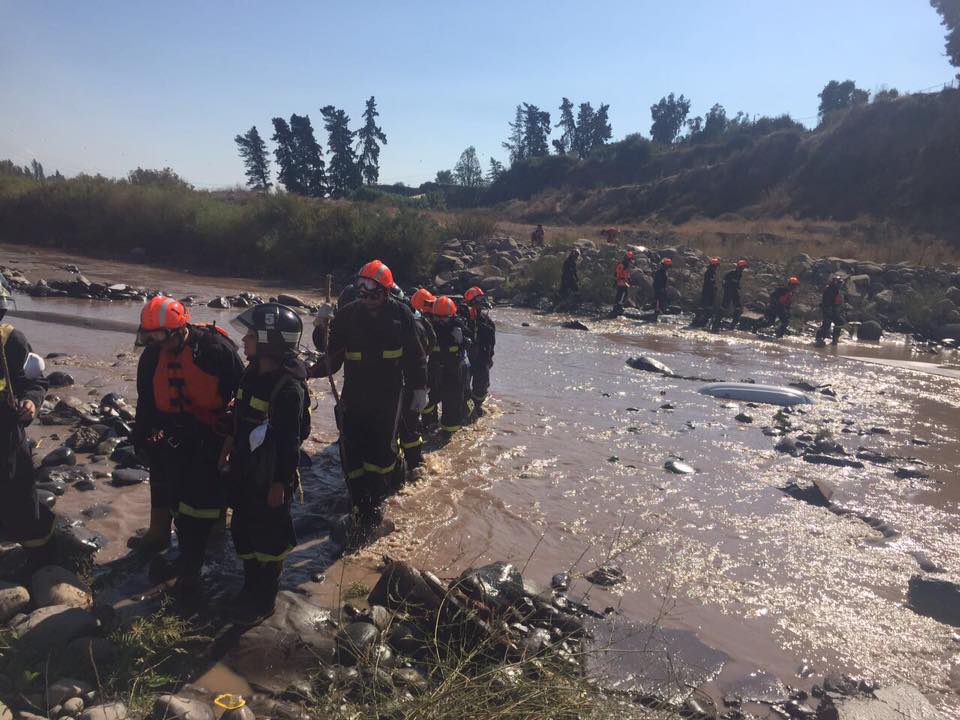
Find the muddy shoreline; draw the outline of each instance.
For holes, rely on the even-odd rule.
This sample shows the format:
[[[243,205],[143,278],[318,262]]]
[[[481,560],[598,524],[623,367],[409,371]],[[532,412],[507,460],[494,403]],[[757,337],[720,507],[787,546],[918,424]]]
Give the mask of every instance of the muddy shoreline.
[[[660,615],[667,626],[682,628],[731,657],[710,690],[719,698],[761,670],[790,685],[808,688],[830,668],[866,674],[884,681],[914,679],[946,709],[957,703],[950,686],[952,647],[949,629],[903,609],[884,619],[901,601],[917,562],[903,558],[912,549],[923,550],[936,564],[956,570],[957,496],[956,411],[960,398],[955,382],[898,368],[873,367],[801,348],[794,340],[779,345],[746,338],[691,334],[670,323],[652,329],[624,320],[590,322],[592,332],[581,335],[555,327],[560,318],[497,310],[505,348],[494,369],[494,412],[430,460],[425,480],[391,502],[390,513],[399,520],[399,532],[347,561],[335,562],[324,550],[322,506],[342,502],[331,444],[335,438],[327,389],[318,383],[311,388],[318,402],[307,451],[313,458],[315,503],[301,511],[301,524],[311,538],[297,553],[287,582],[323,606],[335,606],[343,588],[358,583],[372,588],[383,553],[456,576],[466,566],[503,558],[518,562],[541,584],[583,555],[582,572],[598,562],[619,537],[629,582],[613,590],[580,588],[644,621]],[[772,423],[773,409],[754,409],[755,427],[736,426],[733,410],[692,398],[684,382],[644,377],[621,365],[624,357],[641,348],[692,374],[723,371],[725,378],[783,382],[803,376],[833,386],[839,394],[799,425],[828,424],[853,453],[860,444],[879,444],[887,454],[916,455],[932,466],[929,479],[894,483],[889,469],[830,472],[829,477],[863,514],[884,517],[900,529],[895,543],[876,544],[872,529],[788,499],[777,489],[791,478],[806,480],[822,471],[783,460],[759,426]],[[92,342],[89,326],[16,320],[43,354],[81,348],[74,356],[50,359],[50,369],[67,370],[78,380],[66,393],[82,399],[116,390],[132,398],[133,338],[104,327]],[[249,281],[189,276],[119,263],[94,264],[64,255],[6,255],[1,262],[50,274],[57,263],[78,262],[90,279],[169,287],[171,292],[212,297],[242,289],[271,292]],[[114,506],[111,514],[87,524],[109,539],[99,562],[107,564],[125,555],[124,537],[146,522],[146,487],[64,494],[56,507],[74,515],[102,502]],[[51,298],[20,303],[24,312],[79,314],[99,322],[135,323],[136,305]],[[665,456],[682,454],[698,473],[683,483],[661,474]],[[148,588],[130,577],[102,592],[118,603]],[[873,595],[860,619],[849,614],[857,606],[837,596],[866,591]],[[898,343],[883,343],[874,352],[907,359]],[[236,578],[227,550],[212,569]],[[197,307],[204,319],[227,320],[232,313]],[[886,647],[891,627],[907,636],[896,648]],[[924,655],[923,671],[910,674],[904,668]],[[843,345],[839,352],[863,352],[863,346]],[[817,604],[817,584],[827,583],[826,593]],[[807,679],[798,674],[805,663],[815,671]],[[843,622],[863,641],[844,636]],[[868,432],[885,424],[891,435]],[[931,444],[914,447],[913,436]],[[866,629],[867,621],[889,630]]]

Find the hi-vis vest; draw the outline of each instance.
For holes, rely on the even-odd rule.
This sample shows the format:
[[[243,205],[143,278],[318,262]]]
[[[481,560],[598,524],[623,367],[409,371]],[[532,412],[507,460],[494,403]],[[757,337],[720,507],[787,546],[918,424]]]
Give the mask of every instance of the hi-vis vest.
[[[4,377],[0,377],[0,405],[4,404],[11,403],[11,399],[7,395],[13,391],[9,380],[4,374]],[[5,358],[6,345],[15,328],[11,325],[7,324],[0,324],[0,345]]]

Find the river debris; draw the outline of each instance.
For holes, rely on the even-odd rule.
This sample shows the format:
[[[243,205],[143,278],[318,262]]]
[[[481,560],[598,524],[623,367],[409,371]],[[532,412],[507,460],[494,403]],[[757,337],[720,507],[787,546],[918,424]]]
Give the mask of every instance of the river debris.
[[[645,355],[635,357],[631,356],[626,360],[626,364],[632,368],[643,371],[661,374],[668,376],[674,376],[674,372],[663,363],[655,359]]]

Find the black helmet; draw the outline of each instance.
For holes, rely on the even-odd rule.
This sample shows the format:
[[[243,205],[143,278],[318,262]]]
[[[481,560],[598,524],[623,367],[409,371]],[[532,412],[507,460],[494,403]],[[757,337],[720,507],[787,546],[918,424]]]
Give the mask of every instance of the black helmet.
[[[293,309],[278,303],[265,303],[249,308],[232,321],[235,327],[246,335],[250,330],[257,334],[257,351],[275,354],[284,354],[296,350],[300,342],[303,326],[300,316]]]

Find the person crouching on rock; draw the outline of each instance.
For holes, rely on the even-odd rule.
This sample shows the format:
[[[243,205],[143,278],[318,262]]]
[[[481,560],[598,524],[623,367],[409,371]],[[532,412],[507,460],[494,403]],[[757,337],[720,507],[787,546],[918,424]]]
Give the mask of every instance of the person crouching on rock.
[[[266,303],[248,309],[232,322],[243,334],[243,351],[249,362],[236,393],[232,410],[233,432],[226,442],[220,459],[221,470],[229,479],[229,501],[233,511],[231,531],[236,551],[244,566],[244,586],[230,607],[234,618],[240,624],[254,624],[273,614],[284,560],[297,543],[291,513],[291,502],[300,485],[299,468],[300,446],[310,433],[310,395],[306,384],[307,368],[296,354],[304,328],[299,315],[289,307],[276,303]]]
[[[793,299],[801,281],[796,277],[790,277],[786,286],[779,287],[771,293],[768,305],[764,317],[757,322],[754,328],[755,332],[770,326],[779,320],[779,325],[776,332],[776,337],[780,338],[785,334],[790,322]]]
[[[150,526],[146,534],[127,543],[134,549],[148,553],[158,553],[169,547],[171,518],[175,518],[180,554],[176,590],[188,594],[197,590],[210,532],[223,516],[225,500],[217,463],[228,431],[226,409],[237,388],[244,368],[236,345],[222,328],[213,325],[191,324],[189,312],[178,300],[159,295],[149,300],[142,310],[136,345],[145,347],[138,363],[137,380],[138,397],[133,439],[136,450],[149,459],[151,507]]]

